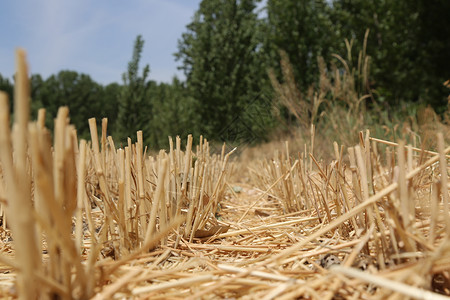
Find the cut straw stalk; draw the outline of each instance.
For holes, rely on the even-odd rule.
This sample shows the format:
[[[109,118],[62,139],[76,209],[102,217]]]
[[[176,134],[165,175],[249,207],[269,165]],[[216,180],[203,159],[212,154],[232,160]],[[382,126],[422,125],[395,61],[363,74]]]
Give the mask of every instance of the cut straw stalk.
[[[200,291],[193,295],[189,296],[186,300],[194,300],[199,299],[203,296],[216,291],[221,288],[228,286],[229,286],[234,283],[238,280],[247,275],[249,275],[246,273],[241,273],[237,275],[232,277],[222,279],[216,283],[208,286],[204,288]]]
[[[439,160],[440,164],[441,180],[442,198],[444,209],[444,214],[446,217],[447,236],[450,236],[450,219],[449,214],[450,210],[448,200],[449,202],[448,187],[448,173],[447,169],[448,165],[445,155],[447,151],[445,150],[443,133],[439,132],[437,135],[438,142]]]
[[[89,123],[92,145],[94,151],[94,155],[97,175],[98,175],[99,185],[104,197],[106,216],[111,217],[108,218],[109,222],[108,227],[109,225],[110,232],[114,232],[113,220],[119,220],[117,208],[110,195],[110,192],[107,183],[105,173],[105,169],[101,162],[103,161],[99,146],[97,128],[95,118],[90,118]]]
[[[121,266],[138,257],[143,253],[147,252],[151,249],[155,247],[163,238],[167,236],[172,229],[178,227],[184,220],[184,218],[180,216],[175,218],[168,226],[155,234],[149,238],[145,240],[144,244],[139,248],[121,258],[121,259],[116,261],[108,266],[109,268],[107,274],[111,274],[115,271]],[[149,231],[147,231],[147,236],[149,236]]]
[[[120,289],[126,285],[133,279],[139,275],[142,271],[141,269],[133,269],[128,272],[128,273],[121,277],[114,283],[106,287],[92,299],[94,300],[107,299],[112,299],[112,298],[116,292],[117,293]]]
[[[149,221],[147,230],[147,234],[145,238],[146,241],[152,237],[156,231],[156,223],[159,206],[161,209],[165,209],[164,204],[164,180],[166,177],[167,163],[168,165],[167,159],[162,160],[162,166],[158,174],[158,180],[156,189],[152,204],[152,208]]]
[[[332,272],[339,273],[352,277],[356,278],[363,281],[374,284],[378,286],[383,287],[406,296],[416,299],[431,300],[443,300],[448,299],[448,297],[412,286],[405,284],[401,282],[387,279],[380,276],[375,275],[360,271],[356,269],[342,266],[334,266],[330,268]]]
[[[32,299],[38,292],[38,287],[34,279],[34,271],[40,269],[38,251],[39,248],[37,242],[31,203],[30,177],[27,166],[28,161],[27,157],[28,145],[27,141],[28,131],[29,103],[29,94],[28,69],[25,60],[25,52],[20,49],[16,51],[16,63],[17,69],[14,93],[15,97],[14,114],[15,114],[14,137],[13,144],[15,160],[13,162],[13,150],[11,147],[11,136],[10,129],[8,100],[5,93],[0,92],[0,159],[3,170],[3,175],[7,184],[7,195],[8,203],[7,210],[14,240],[16,255],[16,259],[19,263],[21,271],[17,277],[19,297],[21,299]]]
[[[391,146],[398,147],[401,145],[397,143],[384,140],[371,137],[370,136],[370,140],[380,143],[382,143]],[[410,146],[410,148],[414,151],[428,154],[432,155],[436,155],[440,153],[432,151],[431,151],[414,147]],[[450,155],[445,155],[445,156],[448,160],[450,157]]]
[[[250,246],[244,246],[226,245],[204,244],[200,245],[194,244],[190,244],[188,248],[193,249],[218,250],[226,252],[252,252],[265,253],[277,251],[278,250],[271,249],[266,247]]]
[[[297,159],[291,168],[291,169],[287,171],[283,174],[279,176],[278,177],[272,185],[255,200],[252,205],[248,207],[248,208],[240,218],[237,223],[241,222],[248,213],[250,210],[252,208],[265,196],[283,179],[294,170],[296,166],[299,161]]]
[[[144,200],[145,195],[145,191],[143,171],[144,166],[143,165],[143,134],[141,130],[137,132],[136,155],[137,181],[138,197],[139,219],[141,225],[139,228],[140,232],[140,236],[145,236],[146,232],[146,215],[145,198]]]
[[[245,269],[223,264],[219,264],[218,267],[223,270],[226,271],[234,273],[245,273],[252,276],[259,277],[265,279],[279,281],[286,282],[291,281],[296,283],[303,284],[305,283],[305,281],[285,276],[276,274],[266,273],[268,272],[257,271]]]
[[[156,285],[152,285],[148,286],[135,288],[131,291],[132,295],[136,296],[141,294],[155,292],[169,289],[179,287],[191,286],[198,283],[216,281],[220,277],[209,274],[206,275],[195,276],[188,278],[182,279]]]
[[[380,191],[376,194],[372,196],[364,202],[356,206],[345,214],[341,215],[326,226],[320,229],[294,245],[284,250],[278,254],[264,262],[264,264],[272,264],[290,255],[296,251],[301,249],[305,245],[331,230],[339,226],[343,222],[365,210],[367,207],[379,201],[394,191],[398,188],[398,183],[394,182]],[[436,155],[428,160],[423,164],[410,172],[406,175],[406,179],[408,180],[415,176],[424,169],[428,167],[440,159],[440,155]],[[450,147],[448,147],[444,150],[444,154],[450,152]]]
[[[302,218],[294,220],[287,221],[275,223],[267,225],[262,225],[250,228],[233,231],[228,232],[220,234],[215,238],[222,238],[240,235],[246,233],[253,234],[258,231],[264,231],[268,229],[292,225],[311,221],[318,220],[318,217],[308,217],[306,218]]]
[[[127,226],[128,222],[126,219],[127,212],[127,208],[125,196],[125,154],[123,149],[119,149],[117,152],[118,160],[119,175],[118,182],[118,203],[119,223],[120,229],[119,227],[120,245],[120,255],[128,251],[129,248],[126,243],[128,240],[128,232]]]
[[[87,155],[87,146],[85,140],[80,140],[80,154],[78,162],[78,190],[77,194],[78,198],[78,209],[81,213],[84,208],[84,210],[86,215],[86,219],[91,237],[91,241],[95,247],[97,241],[95,233],[95,226],[90,204],[86,194],[85,183],[84,179],[85,177],[85,167],[86,167],[85,163]],[[79,246],[82,246],[80,241]]]

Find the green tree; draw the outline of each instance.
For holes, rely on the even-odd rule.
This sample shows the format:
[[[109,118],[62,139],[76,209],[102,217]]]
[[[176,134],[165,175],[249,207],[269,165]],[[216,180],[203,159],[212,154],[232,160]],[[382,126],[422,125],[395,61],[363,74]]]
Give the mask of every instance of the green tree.
[[[443,113],[447,108],[447,103],[448,89],[443,86],[443,82],[450,79],[450,61],[449,57],[450,47],[450,21],[448,14],[450,11],[450,1],[442,0],[417,0],[418,21],[420,29],[417,36],[417,43],[420,47],[421,51],[420,56],[419,73],[417,77],[422,77],[424,81],[421,91],[420,97],[426,99],[427,103],[431,104],[438,112]]]
[[[37,113],[40,108],[44,108],[44,106],[42,102],[41,103],[43,96],[41,93],[44,89],[43,88],[44,83],[45,85],[45,81],[40,74],[32,74],[30,78],[30,86],[31,104],[30,102],[31,113],[33,118],[37,118]]]
[[[118,113],[117,120],[115,123],[115,134],[121,142],[125,143],[127,137],[134,137],[137,130],[143,130],[145,135],[148,124],[148,118],[152,115],[151,107],[146,95],[151,85],[155,84],[154,82],[150,82],[147,78],[151,69],[148,64],[144,66],[141,76],[139,73],[139,65],[144,43],[142,36],[138,35],[135,41],[132,58],[128,65],[128,71],[122,75],[124,84],[118,99]]]
[[[101,98],[101,103],[103,103],[101,109],[101,113],[102,117],[108,118],[108,132],[112,133],[115,132],[115,127],[117,122],[118,114],[118,105],[119,95],[121,95],[123,87],[117,83],[112,83],[103,87],[103,95]]]
[[[53,120],[56,116],[60,106],[69,106],[71,122],[76,126],[79,136],[85,138],[89,138],[89,130],[88,119],[92,117],[102,118],[101,110],[102,104],[101,99],[103,92],[102,86],[92,80],[89,75],[79,73],[72,71],[61,71],[56,75],[52,75],[44,81],[39,75],[34,75],[31,80],[32,88],[32,100],[36,103],[32,105],[34,111],[41,107],[45,108],[47,113],[46,126],[53,129]]]
[[[198,136],[198,128],[200,121],[199,117],[196,113],[196,102],[188,94],[184,84],[179,79],[175,77],[171,84],[161,83],[148,91],[148,97],[153,108],[153,112],[150,124],[150,129],[147,135],[147,141],[152,145],[161,148],[168,146],[168,136],[176,137],[178,134],[184,141],[188,134],[192,134]]]
[[[446,16],[450,8],[450,1],[398,0],[369,1],[359,0],[334,0],[333,5],[333,20],[336,30],[342,38],[355,38],[357,47],[362,44],[365,30],[370,28],[370,33],[367,45],[367,52],[372,58],[372,86],[375,90],[378,101],[384,101],[392,105],[398,105],[403,101],[412,102],[424,100],[438,108],[447,105],[445,100],[446,94],[442,84],[449,76],[450,63],[447,58],[450,47],[449,35],[450,31],[450,24]]]
[[[318,80],[318,71],[317,56],[324,57],[325,60],[329,60],[331,54],[333,53],[337,38],[330,18],[331,8],[325,0],[306,0],[302,1],[294,0],[268,0],[267,5],[267,19],[265,27],[266,35],[265,50],[272,68],[276,70],[279,76],[281,74],[279,49],[286,52],[290,61],[294,68],[294,75],[300,89],[305,90]]]
[[[257,0],[205,0],[200,3],[199,9],[195,14],[192,22],[187,26],[187,30],[179,41],[176,57],[182,64],[180,68],[186,76],[186,85],[189,95],[197,102],[196,106],[197,112],[202,122],[199,130],[210,139],[219,139],[223,138],[222,134],[227,126],[236,126],[235,130],[244,134],[240,138],[253,133],[241,118],[247,106],[254,101],[258,101],[261,93],[262,78],[265,77],[265,69],[261,54],[261,40],[260,21],[255,11]]]

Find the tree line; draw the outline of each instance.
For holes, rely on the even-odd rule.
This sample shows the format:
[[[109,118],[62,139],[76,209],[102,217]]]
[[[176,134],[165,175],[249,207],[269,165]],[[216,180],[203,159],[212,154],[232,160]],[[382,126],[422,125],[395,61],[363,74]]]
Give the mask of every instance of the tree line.
[[[35,115],[40,106],[47,108],[47,125],[50,129],[59,106],[67,105],[71,113],[71,122],[75,124],[81,137],[89,137],[88,117],[108,117],[108,132],[123,143],[139,129],[144,130],[145,142],[153,148],[167,146],[167,136],[201,134],[212,140],[238,142],[244,140],[250,142],[266,139],[281,119],[288,120],[292,117],[286,108],[279,106],[277,115],[273,113],[273,88],[268,75],[268,69],[280,80],[286,80],[279,60],[286,55],[291,65],[293,83],[301,91],[307,91],[319,83],[321,72],[331,72],[333,65],[339,64],[338,71],[358,64],[358,53],[367,52],[369,78],[362,78],[361,92],[372,95],[363,102],[367,109],[380,108],[394,110],[405,103],[421,106],[431,105],[439,114],[446,110],[448,92],[442,83],[450,78],[450,60],[448,56],[450,49],[450,22],[447,14],[450,10],[450,0],[379,0],[375,1],[353,0],[270,0],[261,8],[258,0],[203,0],[178,42],[178,51],[174,54],[186,79],[174,78],[171,83],[158,83],[148,79],[151,70],[149,65],[141,66],[144,41],[140,35],[136,38],[131,59],[120,83],[102,85],[96,82],[88,75],[66,70],[45,79],[36,73],[31,76],[32,111]],[[9,93],[12,100],[13,80],[0,76],[0,89]],[[345,58],[344,64],[338,58]]]

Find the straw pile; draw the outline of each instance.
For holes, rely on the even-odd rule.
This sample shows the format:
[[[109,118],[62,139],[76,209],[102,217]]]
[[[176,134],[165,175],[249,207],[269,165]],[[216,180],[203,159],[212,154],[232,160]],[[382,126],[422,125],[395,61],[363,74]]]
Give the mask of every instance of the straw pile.
[[[250,183],[230,183],[233,166],[229,161],[231,153],[209,154],[209,143],[201,137],[195,150],[190,136],[182,152],[180,138],[170,142],[170,149],[151,156],[143,146],[143,132],[137,132],[137,143],[128,142],[124,149],[117,149],[111,137],[107,137],[107,120],[103,120],[99,139],[95,119],[90,119],[91,141],[78,140],[75,129],[69,122],[67,108],[61,108],[56,119],[53,141],[44,124],[45,111],[41,109],[37,122],[29,122],[29,100],[27,70],[24,52],[18,50],[14,114],[14,123],[11,129],[7,96],[0,92],[0,196],[2,223],[0,232],[3,243],[0,255],[0,294],[1,298],[86,299],[138,298],[165,299],[261,298],[266,299],[445,299],[450,293],[450,228],[448,180],[450,147],[445,148],[443,134],[437,134],[438,151],[434,152],[372,138],[369,132],[361,133],[359,145],[346,149],[334,144],[335,160],[330,164],[321,163],[310,153],[290,153],[288,145],[269,160],[260,160],[249,165]]]

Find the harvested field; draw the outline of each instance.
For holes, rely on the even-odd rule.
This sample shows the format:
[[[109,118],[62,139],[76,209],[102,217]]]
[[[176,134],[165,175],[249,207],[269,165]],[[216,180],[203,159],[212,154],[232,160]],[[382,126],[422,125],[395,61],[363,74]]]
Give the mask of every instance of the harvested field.
[[[111,137],[107,136],[107,119],[103,120],[99,137],[95,119],[90,119],[91,141],[78,140],[75,128],[70,126],[68,108],[61,108],[56,119],[53,139],[43,124],[45,111],[41,110],[37,122],[29,122],[28,83],[24,53],[19,51],[14,125],[10,126],[8,102],[5,93],[0,93],[0,196],[2,216],[0,266],[0,297],[14,299],[256,299],[446,299],[450,294],[449,147],[445,145],[442,132],[437,134],[438,148],[436,152],[372,138],[369,132],[360,132],[360,144],[347,149],[336,144],[329,144],[334,159],[327,165],[310,153],[291,153],[288,143],[269,158],[241,161],[223,148],[220,154],[210,154],[209,143],[202,137],[195,147],[190,136],[182,150],[179,137],[172,142],[169,150],[151,156],[143,144],[143,133],[138,131],[136,144],[129,139],[126,148],[118,148]]]

